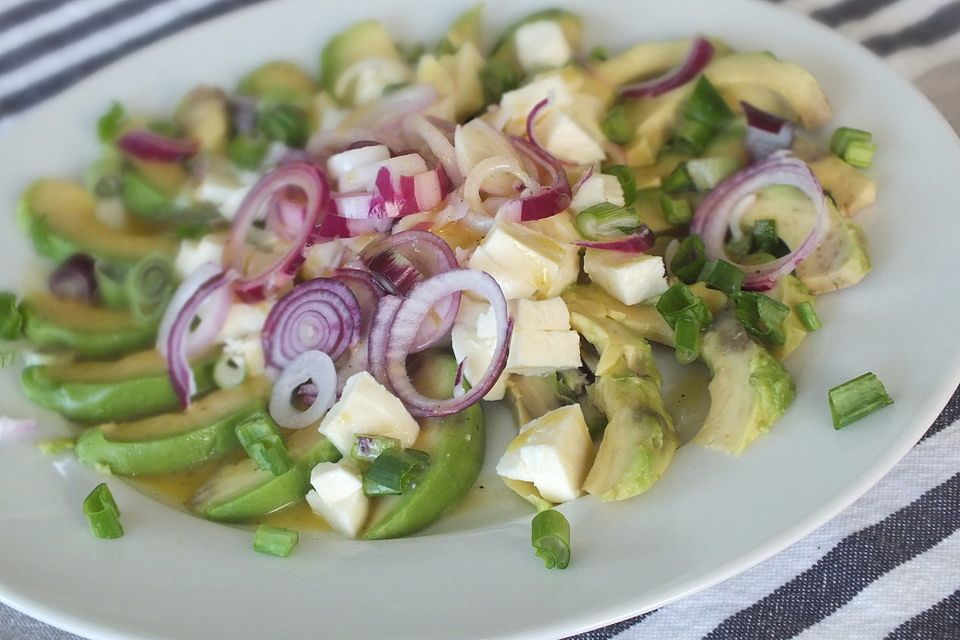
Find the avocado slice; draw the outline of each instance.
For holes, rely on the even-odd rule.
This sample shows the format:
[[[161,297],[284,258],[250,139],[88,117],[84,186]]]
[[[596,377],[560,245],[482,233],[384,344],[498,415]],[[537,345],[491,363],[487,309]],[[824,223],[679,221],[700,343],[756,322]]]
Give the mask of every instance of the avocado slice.
[[[560,393],[560,386],[556,373],[542,376],[526,376],[514,375],[509,377],[506,382],[506,397],[512,407],[519,427],[551,411],[569,403]]]
[[[29,399],[70,419],[85,422],[101,422],[127,420],[175,409],[179,403],[170,383],[165,361],[156,350],[150,349],[113,361],[96,361],[78,362],[63,366],[32,366],[25,369],[21,378],[21,389]],[[212,373],[216,358],[216,353],[209,353],[195,359],[192,367],[198,391],[204,393],[214,387]]]
[[[766,293],[791,309],[784,321],[782,327],[785,338],[784,344],[771,347],[771,353],[782,361],[795,351],[808,333],[796,309],[797,305],[806,302],[813,304],[816,298],[810,291],[799,279],[792,275],[788,275],[781,278],[775,288]]]
[[[607,416],[607,422],[595,461],[584,483],[584,490],[605,501],[622,500],[646,491],[659,479],[668,466],[680,442],[674,432],[673,419],[665,408],[660,391],[662,380],[649,344],[630,324],[635,322],[641,328],[650,328],[645,312],[633,313],[645,305],[605,307],[602,298],[589,298],[594,286],[567,289],[563,296],[571,313],[571,326],[600,352],[600,361],[596,369],[597,380],[586,389],[589,401]],[[574,289],[588,296],[574,296],[568,301],[568,294]]]
[[[477,479],[484,459],[485,445],[484,414],[479,402],[448,417],[422,419],[420,435],[414,447],[430,454],[430,466],[413,489],[400,496],[381,499],[363,535],[364,539],[380,539],[401,537],[421,530],[437,520],[456,505],[469,491]],[[412,360],[412,379],[423,394],[438,398],[450,397],[456,376],[457,362],[449,355],[435,351],[427,351]]]
[[[201,149],[216,153],[222,153],[229,139],[232,127],[229,102],[224,91],[218,88],[207,86],[198,86],[184,96],[177,107],[173,117],[174,124],[187,138],[197,141]]]
[[[604,501],[622,500],[645,492],[661,477],[672,460],[679,443],[674,431],[672,418],[665,409],[657,380],[649,377],[629,375],[625,376],[601,376],[588,389],[589,399],[606,414],[608,421],[595,461],[584,482],[583,489]]]
[[[132,352],[152,344],[156,336],[158,319],[154,323],[140,324],[129,310],[94,307],[78,301],[57,298],[47,293],[38,293],[26,296],[21,307],[24,318],[24,333],[33,344],[43,349],[69,349],[81,357],[94,358],[108,358]]]
[[[593,64],[593,72],[608,83],[616,86],[655,77],[680,65],[689,54],[692,44],[691,38],[673,41],[642,43],[606,60]],[[715,56],[726,55],[730,50],[729,46],[717,39],[710,39],[715,48]]]
[[[823,187],[832,197],[840,209],[845,215],[850,216],[874,203],[876,199],[876,183],[861,171],[833,154],[829,154],[808,162],[810,167]]]
[[[827,202],[829,218],[828,232],[824,240],[796,269],[796,276],[815,295],[851,286],[861,280],[872,268],[866,237],[861,227],[841,214],[829,198]],[[750,229],[758,219],[775,219],[777,233],[787,246],[793,249],[800,245],[810,230],[815,214],[813,204],[799,189],[785,185],[775,185],[758,191],[756,200],[740,219],[743,230]]]
[[[335,91],[341,75],[357,62],[368,59],[388,60],[403,63],[403,59],[383,24],[374,19],[357,23],[332,38],[323,49],[320,60],[320,68],[321,80],[326,91],[336,99],[347,105],[353,105],[352,88],[340,95]]]
[[[237,87],[238,94],[270,99],[292,104],[308,110],[311,105],[312,99],[318,88],[310,74],[297,64],[290,61],[278,60],[263,64],[247,74],[239,83]]]
[[[237,423],[254,412],[263,411],[270,386],[267,380],[261,377],[255,377],[234,388],[216,391],[195,402],[187,409],[181,412],[155,416],[131,422],[109,423],[86,430],[78,440],[75,451],[82,462],[92,465],[107,465],[112,473],[131,476],[170,473],[195,466],[220,457],[240,447],[233,430]]]
[[[713,374],[708,387],[711,401],[709,411],[703,426],[692,441],[707,447],[738,456],[782,416],[795,397],[794,381],[778,359],[759,344],[750,339],[745,330],[729,312],[717,318],[709,330],[703,333],[701,355]]]
[[[85,253],[109,262],[131,264],[154,252],[174,257],[178,245],[170,238],[157,233],[141,234],[117,229],[102,222],[95,214],[95,201],[84,188],[76,183],[48,178],[33,183],[24,193],[20,201],[17,215],[20,226],[29,234],[38,253],[59,263],[76,253]]]
[[[302,500],[310,488],[310,477],[312,469],[321,462],[336,462],[341,456],[335,446],[315,428],[308,427],[294,432],[287,441],[287,450],[294,464],[289,470],[277,476],[258,468],[253,460],[248,458],[221,468],[198,489],[192,501],[191,509],[196,513],[212,520],[235,522],[250,520],[267,514]]]
[[[478,51],[482,46],[482,30],[483,4],[481,3],[462,13],[450,27],[444,37],[438,45],[437,51],[439,55],[457,52],[465,44],[472,44]]]

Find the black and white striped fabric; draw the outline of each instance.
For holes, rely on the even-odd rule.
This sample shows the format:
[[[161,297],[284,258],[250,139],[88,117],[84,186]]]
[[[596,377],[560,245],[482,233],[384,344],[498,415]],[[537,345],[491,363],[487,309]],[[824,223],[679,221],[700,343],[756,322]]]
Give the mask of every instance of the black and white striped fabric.
[[[959,389],[922,441],[875,488],[830,523],[773,558],[728,581],[663,608],[614,625],[577,636],[579,640],[623,639],[734,640],[801,638],[805,640],[960,640],[960,395]],[[195,24],[265,0],[0,0],[0,123],[10,123],[15,115],[53,96],[106,65],[146,45]],[[945,71],[951,78],[960,75],[960,0],[771,0],[788,9],[810,15],[878,53],[907,78],[916,79],[947,62],[959,63]],[[0,605],[0,637],[4,640],[67,640],[76,638]],[[952,95],[938,95],[948,117],[960,115],[960,82]]]

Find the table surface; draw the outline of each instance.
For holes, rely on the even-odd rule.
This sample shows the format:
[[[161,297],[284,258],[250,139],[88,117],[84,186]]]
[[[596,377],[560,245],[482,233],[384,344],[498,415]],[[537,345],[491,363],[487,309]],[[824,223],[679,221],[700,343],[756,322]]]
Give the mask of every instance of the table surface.
[[[695,615],[702,606],[703,594],[689,599],[664,608],[651,618],[644,616],[579,636],[584,640],[617,637],[633,638],[688,637],[745,638],[749,636],[718,633],[719,628],[708,634],[683,633],[685,616]],[[914,78],[914,82],[940,110],[955,129],[960,131],[960,42],[930,53],[946,61]],[[960,568],[954,574],[956,592],[930,609],[940,616],[935,624],[917,627],[901,626],[890,638],[925,638],[960,639]],[[9,640],[83,640],[76,636],[46,625],[0,603],[0,639]],[[849,626],[829,631],[829,625],[818,631],[819,624],[804,632],[801,637],[821,638],[837,638],[839,633],[846,638],[864,638],[879,637]],[[830,9],[827,3],[816,0],[788,0],[787,6],[806,12],[826,11]],[[909,51],[899,55],[895,67],[910,76],[910,69],[919,54]],[[952,422],[960,412],[960,399],[956,393],[941,421]],[[835,6],[854,8],[871,4],[863,0],[847,0]],[[957,471],[960,464],[953,449],[940,455],[951,456],[952,471]],[[837,519],[856,518],[857,508],[856,504]],[[719,590],[734,587],[722,584],[707,592],[723,595]],[[763,571],[765,565],[775,563],[775,558],[750,571]],[[748,637],[791,637],[762,633]],[[904,593],[914,587],[911,582],[900,585]],[[953,511],[954,529],[960,520],[960,515]],[[960,564],[960,558],[954,555],[949,559],[955,566]],[[876,4],[890,4],[890,0],[876,0]],[[790,548],[780,555],[790,556]],[[864,527],[872,523],[864,521],[859,525]],[[922,0],[910,0],[919,6]],[[960,8],[960,1],[950,5]],[[803,540],[794,546],[805,545]],[[32,0],[37,3],[49,0]],[[890,475],[897,474],[897,467]]]

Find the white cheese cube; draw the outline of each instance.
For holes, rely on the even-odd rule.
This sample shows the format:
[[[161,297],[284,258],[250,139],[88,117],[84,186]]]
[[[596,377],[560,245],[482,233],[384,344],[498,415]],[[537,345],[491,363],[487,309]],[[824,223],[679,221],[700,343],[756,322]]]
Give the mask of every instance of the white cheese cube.
[[[339,180],[350,171],[363,165],[388,160],[390,156],[390,149],[384,145],[372,145],[345,151],[332,155],[327,161],[326,165],[328,172],[335,180]]]
[[[526,24],[517,29],[514,36],[517,58],[525,72],[531,73],[545,69],[556,68],[564,65],[572,57],[573,52],[563,30],[557,22],[552,20],[543,20]]]
[[[351,96],[353,105],[362,105],[378,99],[382,96],[386,87],[409,81],[413,74],[407,65],[397,60],[378,58],[367,58],[355,63],[342,72],[338,78],[333,93],[341,100]]]
[[[344,456],[348,455],[358,434],[390,436],[399,439],[402,447],[412,447],[419,433],[419,425],[406,409],[401,401],[365,371],[360,371],[347,380],[340,398],[327,413],[319,427],[320,433],[325,434]]]
[[[575,223],[575,215],[571,210],[567,210],[546,218],[541,219],[524,223],[528,228],[538,231],[559,242],[564,243],[570,243],[584,239],[576,228]]]
[[[534,376],[552,373],[558,370],[576,368],[581,366],[579,333],[572,331],[516,331],[512,334],[506,370],[511,373]]]
[[[352,254],[343,240],[339,239],[333,239],[324,242],[312,245],[309,250],[301,268],[301,274],[308,279],[319,277],[330,277],[334,271],[349,260]]]
[[[475,384],[487,370],[492,359],[495,345],[495,331],[484,330],[485,336],[479,335],[479,327],[484,324],[489,324],[491,320],[481,320],[482,317],[487,316],[492,319],[490,305],[485,302],[476,302],[464,296],[451,332],[452,347],[456,360],[464,364],[464,376],[471,384]],[[506,375],[502,375],[492,389],[483,397],[486,401],[499,400],[504,397],[506,389]]]
[[[538,301],[521,299],[511,304],[515,331],[530,331],[534,330],[547,331],[570,331],[570,315],[566,304],[560,296]]]
[[[265,302],[256,304],[233,304],[228,312],[227,317],[222,327],[217,341],[221,342],[229,338],[240,338],[261,332],[270,310],[270,304]]]
[[[558,408],[525,425],[520,434],[511,442],[496,468],[498,474],[503,477],[533,483],[543,498],[553,503],[560,503],[575,499],[580,495],[582,486],[595,452],[580,406],[576,404]]]
[[[662,257],[643,254],[629,254],[621,252],[595,249],[587,249],[584,261],[584,270],[592,280],[611,295],[625,304],[632,305],[665,292],[668,288],[664,263]]]
[[[181,243],[175,262],[175,270],[180,277],[185,279],[204,263],[211,262],[219,265],[222,261],[224,247],[222,238],[215,236],[209,235],[196,240],[185,239]]]
[[[508,299],[537,297],[544,298],[554,297],[576,281],[580,271],[579,248],[575,245],[558,242],[543,234],[517,223],[498,221],[492,227],[468,263],[469,267],[489,273],[500,285]]]
[[[618,206],[624,206],[625,202],[623,190],[618,177],[608,174],[594,173],[591,177],[584,181],[573,197],[570,209],[577,213],[597,204],[608,202]]]
[[[254,172],[238,172],[229,167],[214,163],[207,171],[203,179],[197,187],[195,195],[198,200],[214,205],[223,217],[232,220],[248,192],[259,180],[260,176]]]
[[[419,154],[407,154],[380,161],[364,164],[347,171],[339,181],[339,191],[344,192],[374,191],[376,187],[376,181],[377,175],[381,168],[388,168],[392,175],[411,176],[428,171],[425,162]]]
[[[504,93],[501,99],[500,106],[507,118],[515,123],[525,123],[530,111],[541,101],[546,98],[552,99],[547,111],[567,108],[572,104],[573,98],[570,86],[560,72],[542,75],[520,88]]]
[[[369,509],[369,498],[363,493],[361,475],[347,457],[337,463],[319,463],[312,471],[310,480],[313,490],[307,493],[306,500],[313,511],[320,516],[335,530],[348,537],[356,537],[366,520]]]
[[[553,154],[564,160],[581,164],[586,164],[601,161],[607,156],[599,141],[573,118],[563,110],[554,108],[550,110],[536,125],[537,135],[547,149]]]
[[[263,350],[261,337],[259,333],[243,338],[225,338],[223,350],[224,354],[236,362],[242,362],[245,371],[248,376],[264,375],[265,369],[265,358]]]

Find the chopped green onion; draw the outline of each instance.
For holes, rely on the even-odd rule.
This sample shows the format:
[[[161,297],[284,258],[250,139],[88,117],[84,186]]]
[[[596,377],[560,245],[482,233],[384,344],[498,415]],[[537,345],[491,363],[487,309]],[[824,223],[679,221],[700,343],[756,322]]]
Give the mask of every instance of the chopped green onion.
[[[502,94],[518,87],[523,77],[522,71],[515,65],[508,62],[496,60],[491,60],[480,70],[479,75],[484,91],[484,95],[487,102],[498,102]]]
[[[291,468],[292,462],[274,421],[265,412],[258,412],[248,417],[237,424],[235,428],[235,432],[237,439],[248,455],[255,463],[259,469],[270,472],[275,476],[281,475]]]
[[[670,270],[678,279],[687,284],[694,284],[698,279],[706,261],[706,253],[704,243],[699,235],[690,235],[681,242],[675,255],[671,261]]]
[[[191,222],[187,222],[176,227],[174,232],[177,238],[181,240],[185,239],[196,240],[201,238],[211,232],[211,225],[205,221],[195,221]]]
[[[225,353],[218,358],[213,370],[213,379],[218,388],[223,389],[233,388],[240,385],[246,379],[246,370],[245,363],[242,358],[238,358]]]
[[[266,137],[258,135],[239,134],[228,144],[227,153],[233,164],[242,169],[253,170],[259,168],[269,148],[269,141]]]
[[[863,142],[872,142],[873,134],[867,131],[848,127],[840,127],[833,134],[830,145],[831,152],[838,156],[842,157],[849,144],[856,141]]]
[[[873,372],[869,372],[830,389],[828,393],[828,397],[834,428],[838,430],[894,402],[885,389],[883,384]]]
[[[98,260],[94,267],[94,274],[97,285],[97,290],[101,300],[106,307],[118,308],[127,306],[127,296],[125,286],[126,277],[129,269],[120,265]]]
[[[750,251],[772,254],[779,244],[780,240],[776,228],[776,221],[773,219],[762,219],[755,222],[753,226],[752,235],[753,242]]]
[[[685,147],[694,154],[698,155],[703,152],[714,136],[714,132],[712,128],[706,124],[693,119],[683,118],[674,133],[675,138],[679,140],[682,144],[677,146]]]
[[[98,120],[97,124],[98,138],[103,143],[109,143],[114,141],[118,135],[125,118],[125,111],[123,106],[118,102],[113,102],[109,110],[102,116]]]
[[[726,244],[725,249],[726,254],[739,262],[743,263],[745,258],[749,255],[753,247],[753,237],[752,232],[742,234],[739,238],[732,240]]]
[[[288,557],[293,549],[299,543],[299,535],[297,531],[284,528],[271,527],[266,525],[259,525],[255,533],[253,544],[253,548],[256,552],[279,557]]]
[[[686,119],[698,121],[715,131],[721,128],[734,118],[734,115],[722,97],[705,76],[701,75],[690,98],[683,108],[683,114]]]
[[[43,453],[49,455],[54,455],[75,449],[77,438],[65,437],[53,439],[42,441],[37,444],[37,448]]]
[[[679,163],[667,177],[662,180],[661,187],[664,192],[672,194],[693,189],[695,185],[686,169],[686,163]]]
[[[563,569],[568,567],[570,560],[570,526],[566,518],[559,512],[551,508],[539,512],[532,520],[532,531],[531,540],[537,556],[543,560],[546,568],[550,569],[554,568]]]
[[[96,537],[104,539],[114,539],[122,537],[124,532],[120,520],[120,511],[106,483],[101,483],[86,497],[83,503],[83,511],[89,523],[92,532]]]
[[[686,170],[696,188],[701,191],[708,191],[715,188],[722,181],[739,170],[741,165],[740,161],[734,157],[725,156],[723,157],[703,158],[691,160],[686,163]]]
[[[257,115],[257,126],[260,133],[270,140],[281,142],[291,147],[302,147],[306,141],[309,134],[309,125],[307,117],[301,109],[291,104],[275,104],[264,109]]]
[[[591,206],[577,214],[575,221],[575,227],[584,237],[590,240],[597,240],[603,237],[633,232],[640,224],[640,219],[635,210],[605,202]]]
[[[423,452],[411,449],[406,450],[392,449],[387,449],[376,458],[363,476],[363,491],[368,496],[391,495],[402,494],[414,487],[429,465],[429,456]]]
[[[149,130],[160,135],[173,138],[178,137],[178,130],[172,122],[165,120],[152,120],[146,125]]]
[[[697,279],[702,281],[710,288],[724,292],[728,295],[732,295],[740,289],[744,279],[745,275],[743,271],[730,263],[721,259],[709,261],[705,263]]]
[[[681,225],[689,223],[692,218],[693,212],[688,202],[682,198],[674,199],[664,193],[660,193],[660,203],[661,211],[664,217],[670,224],[677,225]]]
[[[598,46],[592,49],[589,55],[589,58],[594,61],[606,61],[609,57],[608,51],[604,47]]]
[[[173,206],[171,198],[162,192],[142,176],[133,171],[127,171],[123,177],[123,184],[121,190],[121,198],[127,209],[143,216],[161,218],[169,214]]]
[[[16,295],[9,292],[0,292],[0,338],[7,340],[13,340],[18,338],[21,333],[23,322],[23,317],[18,305]]]
[[[782,345],[786,342],[782,325],[790,311],[789,307],[765,295],[755,292],[742,291],[735,295],[735,315],[737,319],[749,333],[765,344],[770,345]]]
[[[5,368],[11,365],[16,360],[17,351],[12,349],[8,349],[0,349],[0,369]]]
[[[601,126],[602,131],[608,140],[617,144],[625,144],[630,142],[633,138],[635,134],[635,130],[625,106],[621,104],[617,104],[612,107],[604,119]]]
[[[604,170],[603,173],[615,176],[618,180],[622,188],[624,200],[624,205],[628,207],[634,204],[637,197],[637,185],[635,172],[629,167],[625,165],[612,165]]]
[[[161,316],[174,292],[176,275],[173,264],[169,258],[161,254],[151,254],[138,261],[126,275],[124,282],[124,292],[130,308],[137,320],[143,323],[151,323]]]
[[[94,189],[94,195],[99,199],[107,199],[114,198],[120,195],[122,189],[123,183],[122,177],[117,174],[108,174],[100,177],[96,182]]]
[[[700,323],[695,320],[688,318],[681,318],[676,321],[674,338],[675,354],[677,361],[682,364],[688,364],[694,361],[699,357],[700,351],[700,335],[701,327]]]
[[[854,141],[848,144],[841,157],[844,161],[853,166],[859,168],[868,168],[872,166],[873,157],[876,151],[877,147],[875,143],[867,141]]]
[[[816,331],[822,327],[822,323],[815,311],[811,302],[806,301],[797,304],[794,308],[806,330],[810,332]]]
[[[658,300],[656,307],[659,312],[671,327],[675,329],[677,321],[683,318],[698,322],[701,327],[706,326],[712,321],[712,315],[702,299],[697,296],[684,283],[677,283],[669,288]]]
[[[400,449],[401,445],[400,441],[393,437],[378,435],[361,435],[357,435],[351,450],[350,455],[353,459],[364,462],[372,462],[378,458],[384,452],[391,449]]]

